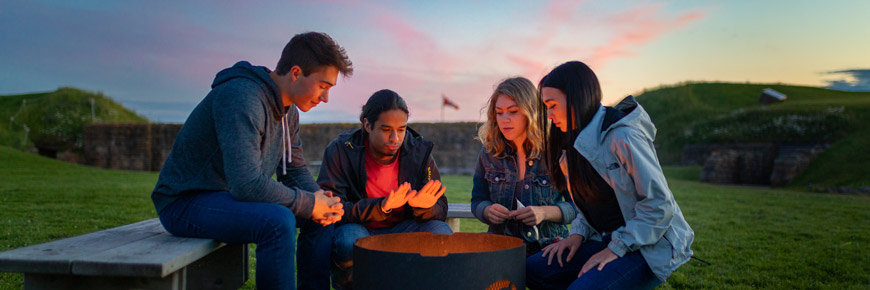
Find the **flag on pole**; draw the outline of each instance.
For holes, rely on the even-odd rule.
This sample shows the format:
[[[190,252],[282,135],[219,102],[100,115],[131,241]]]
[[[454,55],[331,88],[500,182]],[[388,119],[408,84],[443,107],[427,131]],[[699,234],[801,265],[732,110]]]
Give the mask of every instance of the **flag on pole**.
[[[442,107],[447,106],[452,107],[457,110],[459,109],[459,106],[455,103],[446,97],[446,95],[442,94],[442,96],[443,102]]]

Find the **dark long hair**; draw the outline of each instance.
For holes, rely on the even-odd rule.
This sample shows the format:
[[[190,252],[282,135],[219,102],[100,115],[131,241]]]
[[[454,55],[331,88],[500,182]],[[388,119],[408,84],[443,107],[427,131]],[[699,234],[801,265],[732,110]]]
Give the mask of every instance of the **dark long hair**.
[[[393,91],[388,89],[383,89],[376,92],[371,96],[363,107],[360,116],[360,122],[364,125],[364,119],[368,121],[369,126],[373,129],[374,124],[379,118],[381,113],[394,109],[398,109],[409,115],[409,111],[406,103],[403,98]],[[362,131],[365,135],[365,130]]]
[[[549,87],[558,89],[566,95],[567,123],[568,131],[563,133],[547,119],[547,114],[540,114],[538,120],[542,128],[546,128],[544,142],[544,161],[557,188],[562,192],[570,186],[575,199],[579,197],[585,200],[597,200],[599,190],[593,178],[597,173],[588,161],[573,148],[573,144],[579,134],[591,121],[601,104],[602,95],[600,85],[594,72],[584,63],[577,61],[570,61],[556,67],[541,80],[538,87],[539,91],[544,87]],[[570,176],[570,185],[560,169],[559,160],[562,150],[566,150],[567,165]],[[540,108],[547,108],[542,103]]]

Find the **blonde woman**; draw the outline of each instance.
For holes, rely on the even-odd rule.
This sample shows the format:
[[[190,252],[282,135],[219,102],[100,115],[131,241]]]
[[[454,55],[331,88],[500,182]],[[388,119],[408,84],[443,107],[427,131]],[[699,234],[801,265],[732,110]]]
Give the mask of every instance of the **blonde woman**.
[[[554,188],[545,165],[541,160],[543,148],[543,133],[539,124],[535,121],[542,109],[537,98],[536,88],[530,80],[522,77],[514,77],[503,80],[497,87],[489,99],[486,107],[487,119],[480,128],[478,134],[483,147],[479,154],[477,166],[473,180],[472,203],[473,214],[481,221],[489,226],[489,233],[508,235],[523,239],[526,243],[527,255],[539,252],[542,248],[567,236],[568,232],[566,224],[575,218],[577,211],[566,195],[561,193]]]

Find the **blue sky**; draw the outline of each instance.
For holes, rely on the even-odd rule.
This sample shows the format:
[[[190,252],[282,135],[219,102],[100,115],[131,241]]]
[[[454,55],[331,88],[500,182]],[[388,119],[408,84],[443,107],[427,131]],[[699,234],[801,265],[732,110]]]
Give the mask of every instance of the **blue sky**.
[[[353,122],[369,94],[384,88],[394,89],[409,102],[412,121],[439,121],[441,93],[460,105],[460,109],[445,111],[446,121],[479,121],[479,112],[494,85],[503,78],[520,74],[536,82],[550,69],[567,60],[581,60],[591,65],[600,78],[607,103],[652,87],[686,81],[769,82],[870,90],[870,16],[870,1],[412,1],[257,1],[255,5],[233,1],[35,1],[3,0],[0,11],[0,95],[52,90],[64,85],[102,92],[156,122],[182,122],[193,107],[204,97],[216,72],[242,59],[273,68],[285,43],[295,34],[306,31],[325,31],[347,50],[356,70],[353,77],[339,80],[328,102],[301,116],[302,122]]]

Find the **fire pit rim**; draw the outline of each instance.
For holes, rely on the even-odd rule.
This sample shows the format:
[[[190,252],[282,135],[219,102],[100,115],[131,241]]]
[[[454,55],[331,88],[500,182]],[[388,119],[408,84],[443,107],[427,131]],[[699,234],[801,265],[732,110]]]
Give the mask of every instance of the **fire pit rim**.
[[[484,253],[506,251],[514,250],[520,247],[525,247],[525,243],[521,239],[514,237],[488,233],[462,233],[462,232],[451,234],[453,236],[463,236],[467,237],[478,236],[484,236],[488,238],[503,240],[504,243],[513,243],[514,245],[497,249],[474,251],[452,252],[448,252],[444,255],[425,255],[419,252],[411,252],[388,250],[377,248],[367,247],[363,245],[368,240],[393,240],[389,237],[400,236],[404,237],[409,236],[449,236],[447,235],[438,235],[427,232],[411,232],[409,233],[395,233],[376,235],[366,237],[358,239],[354,244],[354,248],[358,247],[366,251],[371,251],[381,253],[386,253],[405,254],[416,255],[422,257],[429,257],[436,258],[462,254],[469,254],[473,255],[479,253]]]

